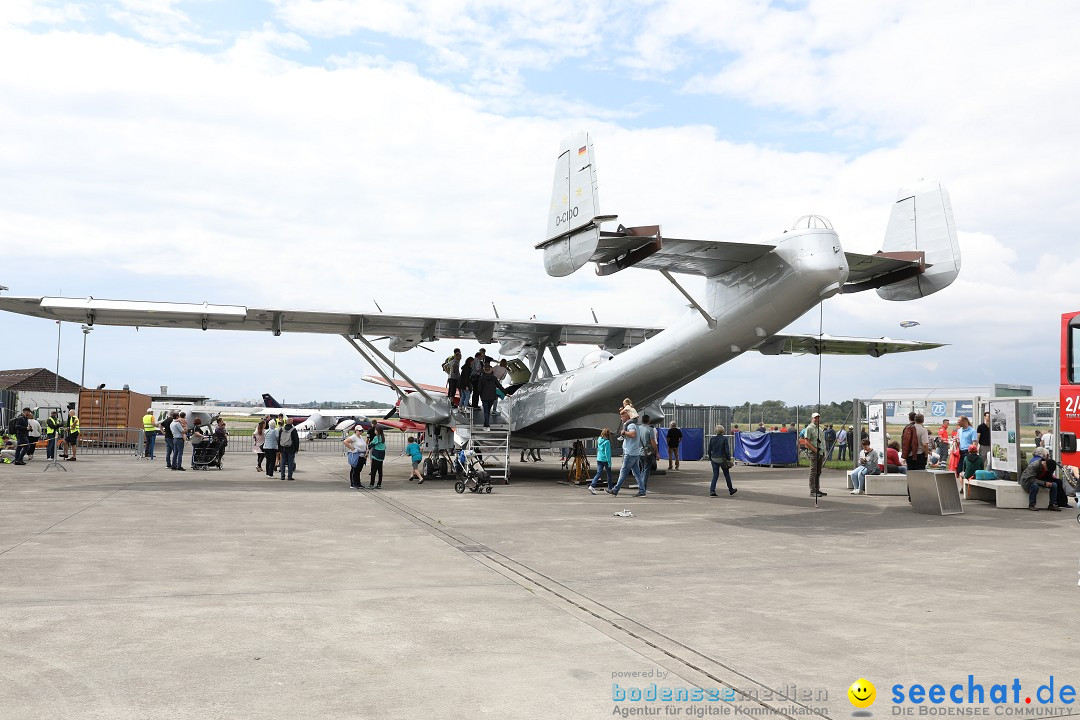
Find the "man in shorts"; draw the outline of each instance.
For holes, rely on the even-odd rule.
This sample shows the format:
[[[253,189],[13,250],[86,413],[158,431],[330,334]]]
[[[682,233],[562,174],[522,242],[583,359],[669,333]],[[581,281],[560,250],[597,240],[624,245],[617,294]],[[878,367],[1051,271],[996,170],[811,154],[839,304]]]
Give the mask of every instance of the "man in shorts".
[[[65,448],[67,455],[66,461],[76,461],[77,448],[80,432],[80,428],[79,419],[73,407],[69,410],[67,424],[68,431],[65,440]]]
[[[408,443],[405,449],[406,453],[410,456],[412,464],[412,471],[409,480],[417,479],[419,484],[424,483],[424,478],[420,470],[420,466],[422,461],[422,452],[420,447],[415,438],[411,436],[408,439]]]

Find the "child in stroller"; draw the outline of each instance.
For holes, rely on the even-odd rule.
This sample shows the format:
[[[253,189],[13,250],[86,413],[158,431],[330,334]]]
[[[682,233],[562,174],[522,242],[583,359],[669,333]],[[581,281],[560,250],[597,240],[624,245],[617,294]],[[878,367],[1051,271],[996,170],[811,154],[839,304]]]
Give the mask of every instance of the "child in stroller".
[[[199,434],[194,434],[191,440],[193,445],[192,464],[192,469],[205,470],[214,467],[220,470],[223,466],[222,459],[227,441],[216,435],[210,436]]]
[[[490,493],[492,489],[490,476],[484,468],[478,455],[466,444],[459,451],[455,459],[454,466],[456,476],[455,491],[462,494],[467,489],[475,493],[485,492]]]

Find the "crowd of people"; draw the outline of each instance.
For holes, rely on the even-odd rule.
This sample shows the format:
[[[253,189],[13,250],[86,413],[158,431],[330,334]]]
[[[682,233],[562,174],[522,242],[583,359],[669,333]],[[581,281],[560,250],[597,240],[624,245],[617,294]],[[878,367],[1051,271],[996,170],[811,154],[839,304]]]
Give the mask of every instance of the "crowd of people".
[[[76,461],[80,430],[78,417],[72,409],[65,420],[61,419],[57,410],[52,410],[43,427],[30,408],[24,408],[13,417],[0,438],[0,462],[16,465],[27,465],[26,461],[34,458],[36,449],[43,436],[46,440],[46,459],[51,460],[60,452],[66,461]]]
[[[898,442],[889,438],[884,457],[873,447],[865,428],[861,432],[859,460],[851,474],[852,494],[865,494],[866,476],[899,473],[930,468],[951,470],[960,484],[990,469],[990,414],[985,412],[981,424],[975,428],[966,416],[958,417],[955,429],[946,418],[932,437],[921,413],[911,412]],[[631,475],[638,485],[635,497],[647,497],[651,470],[658,456],[658,434],[648,414],[640,415],[628,397],[618,409],[620,423],[616,431],[604,427],[596,441],[596,473],[587,487],[594,496],[601,486],[604,492],[617,497]],[[219,466],[230,437],[222,417],[207,426],[197,417],[189,424],[185,411],[172,411],[158,424],[149,407],[143,421],[145,459],[154,460],[157,434],[165,436],[167,469],[183,472],[185,444],[192,443],[191,465],[201,445],[214,450],[202,463]],[[20,466],[32,459],[38,442],[45,437],[48,460],[62,452],[65,459],[75,461],[80,433],[79,418],[73,408],[63,420],[55,409],[43,425],[27,407],[14,417],[0,440],[0,461]],[[467,409],[471,400],[483,404],[485,427],[491,420],[506,372],[506,360],[494,365],[483,350],[462,362],[459,349],[446,361],[448,396]],[[256,471],[293,481],[300,438],[292,422],[280,414],[263,417],[252,435],[252,451],[256,456]],[[785,426],[777,432],[799,432],[799,444],[810,459],[809,493],[816,498],[828,495],[819,487],[822,467],[838,448],[838,459],[844,460],[856,434],[854,427],[822,425],[816,412],[802,431]],[[363,470],[369,468],[368,489],[381,489],[386,448],[384,429],[357,424],[343,442],[350,467],[350,488],[364,489]],[[1058,466],[1036,429],[1034,452],[1018,480],[1030,497],[1029,509],[1035,510],[1039,489],[1049,489],[1049,511],[1069,506],[1066,488],[1057,474]],[[732,482],[733,450],[723,425],[717,425],[707,450],[712,472],[709,494],[713,498],[722,472],[730,496],[738,492]],[[682,430],[672,421],[666,433],[669,470],[679,470]],[[421,448],[415,437],[409,437],[405,450],[412,464],[409,480],[424,483]],[[618,474],[612,479],[612,440],[621,441],[623,458]],[[541,460],[538,450],[521,450],[522,463],[528,452],[533,460]],[[734,425],[731,432],[739,434],[739,425]],[[761,423],[756,430],[770,431]]]
[[[483,407],[483,427],[489,429],[492,416],[497,410],[499,398],[505,396],[506,387],[504,383],[509,373],[508,364],[505,358],[496,362],[487,356],[486,349],[482,348],[474,355],[463,359],[460,348],[455,348],[452,355],[443,362],[442,369],[447,375],[447,395],[452,405],[464,411],[471,407],[474,411]]]
[[[656,429],[652,426],[650,417],[647,413],[639,414],[630,398],[626,398],[618,409],[620,424],[613,436],[611,428],[603,428],[597,438],[596,473],[588,487],[590,493],[596,496],[598,486],[607,494],[617,496],[629,477],[633,476],[637,484],[637,492],[632,497],[646,497],[652,468],[659,452]],[[710,457],[714,471],[710,495],[715,496],[718,469],[723,468],[730,495],[735,493],[728,470],[731,465],[731,453],[721,425],[716,429],[723,446],[717,445],[716,452],[710,444]],[[671,422],[666,435],[666,444],[668,452],[668,469],[679,469],[682,432],[675,422]],[[621,441],[622,459],[618,475],[612,480],[612,439]],[[713,443],[718,443],[714,436]]]

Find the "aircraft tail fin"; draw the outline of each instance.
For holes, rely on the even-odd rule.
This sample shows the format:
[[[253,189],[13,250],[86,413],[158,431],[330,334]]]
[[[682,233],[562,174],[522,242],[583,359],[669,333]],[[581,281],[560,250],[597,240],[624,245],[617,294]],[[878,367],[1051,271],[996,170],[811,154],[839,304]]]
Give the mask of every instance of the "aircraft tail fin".
[[[279,408],[284,407],[269,394],[264,392],[262,395],[263,402],[265,407],[270,408]]]
[[[954,218],[948,191],[943,185],[935,181],[923,181],[911,187],[900,189],[891,213],[882,248],[885,253],[906,252],[924,252],[926,268],[924,272],[913,277],[877,288],[878,295],[887,300],[912,300],[932,294],[950,285],[960,272],[961,260]]]
[[[595,156],[591,140],[586,132],[579,130],[562,141],[556,165],[545,241],[536,247],[543,248],[545,268],[549,275],[560,277],[571,274],[586,264],[594,254],[600,239],[598,201]]]

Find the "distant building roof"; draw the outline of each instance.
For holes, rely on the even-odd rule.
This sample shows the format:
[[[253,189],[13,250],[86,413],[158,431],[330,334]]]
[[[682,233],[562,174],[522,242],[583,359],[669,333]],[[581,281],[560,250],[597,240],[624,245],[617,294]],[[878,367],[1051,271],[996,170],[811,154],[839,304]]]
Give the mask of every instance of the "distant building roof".
[[[151,398],[153,402],[157,402],[168,403],[172,402],[198,404],[207,404],[209,399],[206,395],[194,394],[189,395],[181,394],[152,394]]]
[[[59,393],[79,393],[80,385],[61,376],[57,379],[57,374],[44,368],[32,368],[29,369],[0,370],[0,389],[20,391],[53,392],[55,388]]]
[[[992,385],[977,386],[894,388],[881,390],[874,394],[872,399],[891,400],[923,400],[938,399],[1007,397],[1014,396],[1027,397],[1033,394],[1033,386],[996,383]]]

